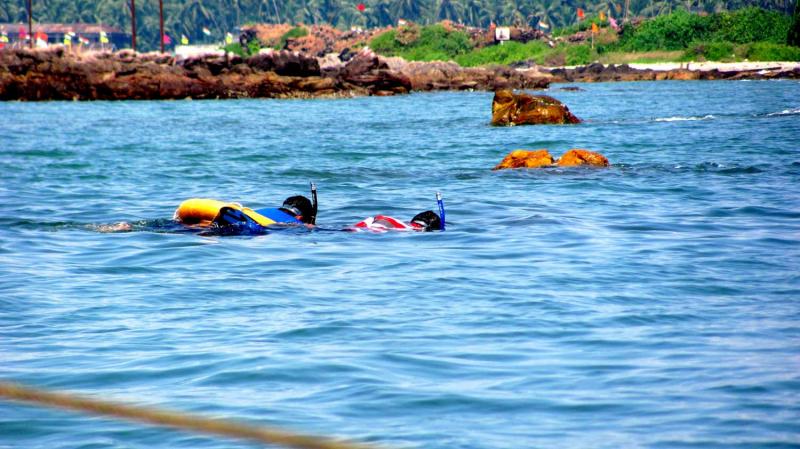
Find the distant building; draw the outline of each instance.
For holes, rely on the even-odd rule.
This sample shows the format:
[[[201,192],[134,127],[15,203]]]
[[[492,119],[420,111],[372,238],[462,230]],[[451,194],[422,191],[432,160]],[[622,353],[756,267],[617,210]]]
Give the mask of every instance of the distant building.
[[[39,23],[33,25],[32,31],[35,46],[39,40],[39,47],[43,44],[47,45],[62,44],[69,42],[73,45],[81,44],[93,48],[104,48],[113,50],[130,47],[131,41],[130,34],[124,32],[118,28],[106,25],[76,23],[72,24],[59,24]],[[5,33],[8,37],[9,41],[8,45],[15,46],[27,46],[29,37],[27,23],[0,23],[0,33]]]

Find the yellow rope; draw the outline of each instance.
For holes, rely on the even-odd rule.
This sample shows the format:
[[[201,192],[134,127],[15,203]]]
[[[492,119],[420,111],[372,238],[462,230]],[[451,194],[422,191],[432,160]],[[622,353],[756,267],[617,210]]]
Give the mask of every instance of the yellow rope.
[[[277,429],[258,427],[229,421],[217,420],[170,411],[158,410],[81,397],[70,394],[45,391],[8,382],[0,381],[0,397],[9,399],[34,403],[41,405],[81,411],[99,415],[112,416],[158,425],[167,426],[210,434],[253,440],[268,444],[274,444],[302,449],[376,449],[372,446],[335,440],[315,436],[296,434]]]

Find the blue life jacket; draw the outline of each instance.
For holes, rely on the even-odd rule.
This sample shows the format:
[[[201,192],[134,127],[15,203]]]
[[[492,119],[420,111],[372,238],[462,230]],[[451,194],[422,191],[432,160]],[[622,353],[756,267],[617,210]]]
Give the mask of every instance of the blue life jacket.
[[[278,223],[303,224],[302,220],[299,220],[294,216],[284,211],[277,208],[265,208],[261,209],[257,209],[256,212],[268,218],[273,220]]]

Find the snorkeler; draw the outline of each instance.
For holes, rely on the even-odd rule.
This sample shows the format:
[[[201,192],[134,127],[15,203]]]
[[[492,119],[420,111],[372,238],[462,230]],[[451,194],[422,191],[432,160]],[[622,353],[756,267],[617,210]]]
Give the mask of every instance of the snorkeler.
[[[439,215],[429,209],[416,215],[407,223],[401,221],[393,217],[384,215],[378,215],[364,219],[352,226],[351,230],[369,230],[377,232],[385,232],[390,230],[409,231],[424,231],[445,230],[445,211],[441,195],[438,191],[436,195],[439,208]]]
[[[432,211],[428,210],[415,215],[410,222],[406,223],[393,217],[384,215],[378,215],[366,218],[352,226],[356,230],[364,229],[379,232],[383,232],[391,230],[408,231],[431,231],[441,229],[441,221],[439,216]]]

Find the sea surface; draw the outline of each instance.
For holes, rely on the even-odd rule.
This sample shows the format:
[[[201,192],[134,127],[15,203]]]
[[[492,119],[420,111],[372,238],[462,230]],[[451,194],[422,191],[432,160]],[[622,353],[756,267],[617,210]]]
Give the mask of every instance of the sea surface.
[[[99,398],[377,444],[383,448],[468,449],[547,448],[800,448],[800,83],[794,81],[579,83],[581,91],[548,90],[586,123],[572,126],[490,127],[491,92],[423,93],[397,97],[324,100],[270,100],[0,103],[0,379]],[[94,449],[109,448],[256,448],[255,444],[0,401],[0,448]],[[191,197],[215,198],[256,207],[276,207],[288,196],[307,193],[311,180],[319,185],[319,230],[285,229],[254,236],[224,236],[187,231],[170,222],[177,204]],[[491,171],[511,150],[547,148],[557,157],[574,146],[607,155],[612,167]],[[429,233],[381,233],[341,231],[364,217],[382,213],[407,220],[420,211],[436,208],[435,192],[443,193],[448,229]],[[133,232],[105,233],[103,225],[130,222]]]

